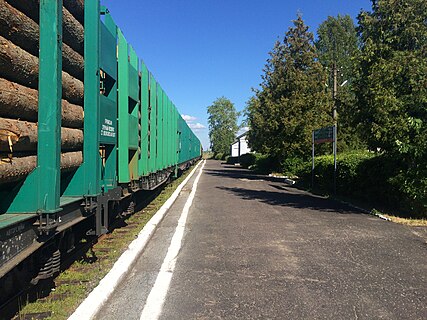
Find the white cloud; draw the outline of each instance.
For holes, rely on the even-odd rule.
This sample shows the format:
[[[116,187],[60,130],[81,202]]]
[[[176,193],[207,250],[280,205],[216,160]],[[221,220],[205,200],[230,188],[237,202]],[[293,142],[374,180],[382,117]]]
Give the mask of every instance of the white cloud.
[[[204,129],[207,127],[203,125],[204,124],[198,123],[188,123],[189,127],[192,129]]]
[[[240,135],[247,132],[248,130],[249,132],[249,127],[245,126],[247,127],[242,127],[237,133],[237,135]]]
[[[182,118],[188,123],[192,122],[196,120],[197,120],[197,118],[193,116],[189,115],[184,115],[183,113]]]
[[[182,117],[186,122],[190,128],[196,132],[200,130],[206,129],[206,126],[200,123],[195,123],[195,120],[197,120],[197,118],[193,116],[189,115],[181,114]]]

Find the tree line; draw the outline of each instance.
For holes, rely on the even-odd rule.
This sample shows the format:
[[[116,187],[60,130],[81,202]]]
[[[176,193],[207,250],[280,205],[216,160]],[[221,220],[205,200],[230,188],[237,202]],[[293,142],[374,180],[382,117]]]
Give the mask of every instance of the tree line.
[[[318,37],[316,41],[301,17],[297,17],[282,40],[276,42],[263,71],[261,87],[248,102],[246,113],[251,130],[249,140],[254,150],[279,158],[295,156],[306,158],[310,156],[311,130],[333,124],[334,119],[332,114],[334,103],[338,110],[339,151],[366,148],[374,151],[385,152],[411,160],[425,154],[426,146],[424,139],[426,132],[427,72],[427,2],[420,0],[399,1],[395,0],[373,1],[371,12],[362,11],[357,18],[359,24],[355,26],[349,16],[330,17],[318,27]],[[337,92],[333,100],[333,83],[334,71],[336,72]]]
[[[251,149],[269,157],[279,167],[290,159],[305,161],[311,157],[312,130],[338,123],[338,152],[343,153],[362,150],[380,155],[393,165],[393,179],[399,180],[400,188],[405,189],[411,198],[418,198],[426,207],[427,174],[427,2],[423,0],[372,0],[372,11],[361,11],[357,18],[357,26],[349,15],[330,16],[317,28],[317,39],[299,14],[284,36],[274,44],[264,68],[261,83],[247,103],[245,113],[250,130],[248,136]],[[321,146],[320,151],[327,153],[327,146]]]

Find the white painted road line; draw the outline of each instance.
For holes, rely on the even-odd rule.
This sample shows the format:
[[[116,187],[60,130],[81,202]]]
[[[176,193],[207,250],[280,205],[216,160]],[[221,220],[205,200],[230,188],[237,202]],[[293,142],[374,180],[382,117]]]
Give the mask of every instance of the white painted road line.
[[[191,192],[185,204],[177,225],[176,229],[158,275],[148,297],[140,317],[140,320],[157,320],[161,313],[172,278],[174,270],[176,265],[177,257],[181,248],[183,238],[188,214],[194,198],[197,189],[197,185],[206,162],[206,160],[204,160],[203,164],[193,184]]]
[[[120,257],[106,276],[101,280],[99,284],[80,305],[69,318],[69,320],[80,320],[93,319],[102,306],[109,298],[123,278],[130,269],[133,264],[144,249],[157,227],[164,217],[167,211],[175,201],[182,189],[194,174],[201,162],[200,161],[197,165],[186,178],[178,187],[171,196],[148,222],[140,232],[137,238],[130,244],[128,248]]]

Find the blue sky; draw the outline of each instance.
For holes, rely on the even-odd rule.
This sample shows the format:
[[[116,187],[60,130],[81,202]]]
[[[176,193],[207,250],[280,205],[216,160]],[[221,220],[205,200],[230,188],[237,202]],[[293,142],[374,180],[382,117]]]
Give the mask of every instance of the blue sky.
[[[205,149],[209,146],[206,108],[218,97],[225,96],[233,102],[238,111],[243,110],[246,102],[252,94],[251,88],[258,86],[261,81],[261,74],[268,55],[278,37],[282,38],[299,11],[312,32],[316,32],[318,26],[329,16],[340,14],[348,14],[355,19],[361,9],[370,10],[370,0],[303,0],[297,1],[273,0],[101,0],[101,4],[108,7],[115,21],[131,44],[177,107],[180,113],[187,116],[188,122],[200,139]]]

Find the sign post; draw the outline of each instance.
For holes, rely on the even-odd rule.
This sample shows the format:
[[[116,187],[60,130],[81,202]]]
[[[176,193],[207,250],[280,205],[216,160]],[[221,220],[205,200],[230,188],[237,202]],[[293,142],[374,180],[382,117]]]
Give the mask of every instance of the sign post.
[[[314,168],[315,164],[314,160],[315,156],[315,131],[313,131],[312,134],[312,180],[311,187],[313,190],[314,186]]]
[[[329,142],[333,142],[334,165],[334,194],[336,194],[336,185],[337,163],[337,125],[332,126],[318,129],[312,132],[312,188],[314,188],[314,166],[315,148],[315,144],[317,144]]]
[[[335,196],[337,192],[336,188],[337,168],[337,127],[336,123],[333,127],[333,131],[334,140],[333,144],[334,162],[334,194]]]

